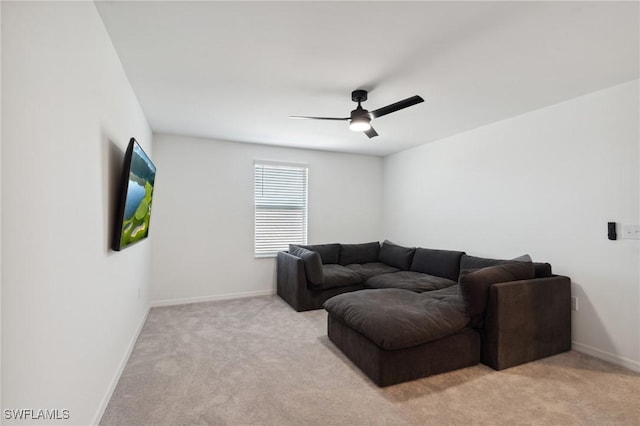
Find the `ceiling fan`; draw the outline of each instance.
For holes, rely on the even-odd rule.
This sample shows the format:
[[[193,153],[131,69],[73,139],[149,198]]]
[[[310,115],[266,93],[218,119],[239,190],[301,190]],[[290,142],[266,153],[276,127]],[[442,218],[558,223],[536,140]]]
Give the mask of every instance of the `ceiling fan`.
[[[362,108],[361,103],[367,100],[367,90],[354,90],[352,93],[352,100],[358,103],[357,108],[351,111],[350,117],[341,118],[329,117],[292,116],[288,118],[298,119],[333,120],[339,120],[343,121],[350,120],[349,128],[353,131],[363,131],[370,139],[378,135],[371,125],[371,120],[392,113],[425,101],[423,98],[416,95],[383,107],[370,112]]]

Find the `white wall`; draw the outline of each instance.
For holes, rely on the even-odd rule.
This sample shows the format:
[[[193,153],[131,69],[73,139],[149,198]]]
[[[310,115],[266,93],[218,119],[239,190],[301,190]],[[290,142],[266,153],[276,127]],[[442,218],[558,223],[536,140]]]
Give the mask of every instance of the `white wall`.
[[[2,43],[2,2],[0,2],[0,332],[2,329],[2,287],[2,259],[1,244],[2,234],[1,230],[2,218],[2,198],[1,193],[2,184],[1,180],[2,172],[2,161],[1,157],[2,147],[2,101],[1,103],[2,95]],[[2,340],[0,335],[0,384],[2,381],[1,369],[2,361]],[[0,407],[2,407],[2,388],[0,385]],[[0,419],[0,424],[3,422]]]
[[[262,294],[273,292],[275,288],[275,259],[255,259],[253,248],[254,213],[253,165],[255,160],[269,160],[309,164],[309,186],[308,243],[339,242],[367,242],[381,239],[382,158],[244,144],[166,135],[154,135],[154,159],[157,169],[153,214],[150,232],[152,236],[152,303],[158,304],[192,300],[207,300],[235,295]]]
[[[639,240],[608,241],[607,236],[607,221],[639,224],[639,94],[636,80],[390,156],[384,160],[384,209],[383,218],[385,237],[402,244],[463,250],[472,255],[507,258],[530,252],[534,260],[551,262],[555,273],[571,276],[574,295],[578,297],[579,309],[573,316],[573,337],[576,348],[635,369],[640,369],[640,275]]]
[[[83,425],[98,421],[137,328],[147,312],[150,253],[150,241],[145,241],[117,254],[109,249],[117,188],[125,147],[130,137],[135,136],[150,153],[151,131],[125,75],[115,51],[92,2],[3,2],[2,19],[2,226],[2,409],[68,409],[72,419],[64,424]]]

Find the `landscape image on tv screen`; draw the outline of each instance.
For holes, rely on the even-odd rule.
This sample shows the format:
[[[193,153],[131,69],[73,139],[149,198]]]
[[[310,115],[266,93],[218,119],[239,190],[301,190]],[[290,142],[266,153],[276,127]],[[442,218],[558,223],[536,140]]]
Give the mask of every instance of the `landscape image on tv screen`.
[[[133,137],[130,142],[126,153],[122,179],[121,195],[114,247],[115,251],[148,237],[155,176],[156,170],[155,166]]]

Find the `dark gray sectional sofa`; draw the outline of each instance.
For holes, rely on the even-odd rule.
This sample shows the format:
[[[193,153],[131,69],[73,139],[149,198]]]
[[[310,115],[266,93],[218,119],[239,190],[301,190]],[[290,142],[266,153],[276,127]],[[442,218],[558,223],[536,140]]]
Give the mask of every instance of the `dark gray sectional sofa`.
[[[420,292],[436,290],[456,284],[463,252],[402,247],[386,241],[381,245],[377,242],[361,244],[329,244],[305,246],[290,246],[289,252],[279,252],[277,260],[277,294],[298,311],[319,309],[327,299],[338,294],[366,288],[400,288]]]
[[[491,259],[468,256],[465,252],[402,247],[386,241],[381,245],[377,242],[362,244],[330,244],[311,246],[291,246],[289,252],[278,253],[277,268],[277,293],[297,311],[324,308],[328,311],[328,336],[370,379],[381,387],[481,363],[500,370],[571,349],[570,281],[568,277],[553,275],[549,263],[532,263],[528,256],[510,260]]]

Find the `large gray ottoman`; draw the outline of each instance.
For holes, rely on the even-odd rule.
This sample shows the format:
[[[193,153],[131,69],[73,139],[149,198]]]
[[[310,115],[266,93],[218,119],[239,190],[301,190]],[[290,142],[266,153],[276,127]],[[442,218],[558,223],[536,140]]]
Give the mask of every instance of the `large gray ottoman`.
[[[442,290],[420,293],[399,289],[381,289],[365,290],[338,295],[326,301],[323,305],[328,312],[328,336],[337,347],[378,386],[385,386],[479,364],[481,352],[479,332],[467,327],[469,320],[456,285]]]

